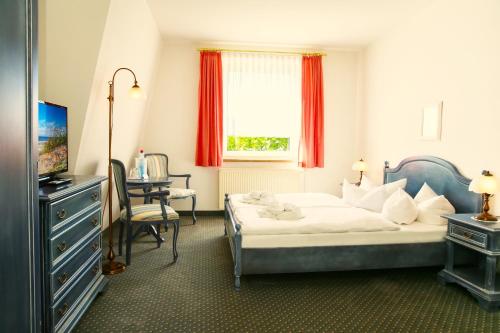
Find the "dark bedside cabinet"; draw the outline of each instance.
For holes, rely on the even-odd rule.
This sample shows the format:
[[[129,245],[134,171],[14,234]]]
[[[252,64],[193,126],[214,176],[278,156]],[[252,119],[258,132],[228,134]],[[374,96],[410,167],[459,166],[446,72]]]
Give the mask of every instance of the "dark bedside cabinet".
[[[437,275],[441,283],[456,283],[466,288],[478,301],[483,308],[489,311],[498,310],[500,305],[500,223],[487,223],[476,221],[471,218],[476,214],[454,214],[444,216],[448,221],[448,230],[446,238],[447,246],[447,258],[445,268]],[[456,252],[464,250],[476,252],[478,258],[474,264],[466,265],[455,265],[454,261]]]
[[[72,179],[71,183],[59,188],[52,186],[44,186],[39,189],[41,233],[42,234],[41,247],[42,268],[43,326],[44,332],[70,332],[74,327],[97,295],[104,290],[108,280],[102,275],[101,263],[102,257],[101,218],[101,182],[107,178],[98,176],[66,176]]]

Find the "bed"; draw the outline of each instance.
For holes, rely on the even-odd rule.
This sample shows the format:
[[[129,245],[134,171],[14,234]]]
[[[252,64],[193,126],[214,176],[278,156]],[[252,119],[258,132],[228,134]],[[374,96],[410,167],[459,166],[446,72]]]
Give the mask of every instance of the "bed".
[[[258,228],[252,229],[242,225],[236,215],[245,213],[245,206],[239,206],[235,196],[225,195],[225,233],[229,241],[234,265],[235,288],[239,291],[241,275],[260,274],[313,272],[435,266],[444,265],[446,251],[444,239],[446,232],[446,226],[437,226],[415,223],[401,227],[397,231],[382,229],[377,231],[330,233],[328,229],[315,232],[303,232],[303,230],[287,230],[282,228],[279,232],[265,232]],[[390,168],[386,161],[384,171],[384,184],[406,178],[408,182],[405,189],[413,198],[425,182],[432,187],[437,194],[445,196],[455,208],[457,213],[479,212],[481,205],[481,196],[467,190],[471,179],[463,176],[453,164],[440,158],[429,156],[405,158],[396,168]],[[343,215],[349,208],[339,198],[317,194],[285,194],[287,202],[301,202],[302,208],[309,211],[305,214],[317,214],[322,209],[334,209]]]

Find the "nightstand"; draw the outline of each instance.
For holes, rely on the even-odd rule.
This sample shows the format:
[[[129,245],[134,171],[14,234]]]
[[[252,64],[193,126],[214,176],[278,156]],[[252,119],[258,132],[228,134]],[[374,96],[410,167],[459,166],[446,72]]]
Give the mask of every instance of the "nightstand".
[[[456,283],[466,288],[478,301],[483,308],[489,311],[499,309],[500,303],[500,223],[486,223],[477,221],[471,218],[476,214],[452,214],[443,216],[448,219],[448,230],[446,238],[447,246],[447,257],[445,267],[438,275],[439,281],[444,284],[449,283]],[[456,265],[455,262],[457,251],[464,251],[475,252],[476,258],[473,263],[466,265]]]

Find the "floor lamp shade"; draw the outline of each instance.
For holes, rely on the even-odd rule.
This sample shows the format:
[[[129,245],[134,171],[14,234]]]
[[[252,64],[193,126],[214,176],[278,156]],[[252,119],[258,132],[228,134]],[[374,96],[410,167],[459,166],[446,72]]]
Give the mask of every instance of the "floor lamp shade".
[[[130,88],[129,92],[129,96],[134,99],[144,99],[145,95],[143,89],[135,82],[133,86]]]

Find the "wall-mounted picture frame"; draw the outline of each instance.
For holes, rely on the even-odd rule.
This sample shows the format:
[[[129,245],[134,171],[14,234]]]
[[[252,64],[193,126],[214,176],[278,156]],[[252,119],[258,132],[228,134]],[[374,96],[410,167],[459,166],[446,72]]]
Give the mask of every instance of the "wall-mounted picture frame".
[[[442,124],[442,115],[443,103],[442,101],[423,108],[422,113],[421,135],[421,139],[431,141],[437,141],[441,140]]]

